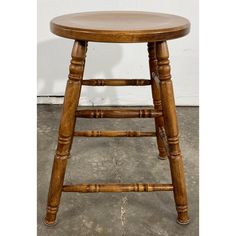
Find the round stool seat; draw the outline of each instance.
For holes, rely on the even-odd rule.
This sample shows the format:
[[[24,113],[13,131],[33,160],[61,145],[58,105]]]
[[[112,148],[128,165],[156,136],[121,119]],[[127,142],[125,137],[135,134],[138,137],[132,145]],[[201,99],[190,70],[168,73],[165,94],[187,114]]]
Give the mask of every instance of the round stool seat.
[[[59,36],[79,40],[101,42],[133,43],[138,42],[149,42],[162,41],[182,37],[188,33],[190,28],[190,22],[185,18],[179,16],[159,13],[132,11],[106,11],[102,12],[88,12],[64,15],[52,19],[50,24],[52,32]]]

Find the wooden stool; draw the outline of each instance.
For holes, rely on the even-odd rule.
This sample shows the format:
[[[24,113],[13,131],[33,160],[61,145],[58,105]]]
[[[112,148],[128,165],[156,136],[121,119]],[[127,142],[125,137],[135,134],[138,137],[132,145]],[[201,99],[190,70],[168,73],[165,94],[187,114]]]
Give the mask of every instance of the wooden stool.
[[[75,40],[71,55],[72,59],[69,68],[69,77],[66,88],[59,130],[58,144],[54,160],[48,197],[48,203],[45,221],[45,225],[54,225],[56,221],[56,216],[58,209],[62,192],[78,192],[83,193],[106,192],[133,192],[173,191],[178,215],[177,222],[181,224],[185,224],[189,223],[187,199],[182,156],[179,145],[179,137],[173,89],[170,72],[169,57],[168,49],[166,41],[172,39],[181,37],[189,33],[190,25],[188,20],[178,16],[158,13],[142,12],[128,12],[91,12],[65,15],[54,18],[51,22],[51,31],[57,35]],[[164,159],[168,156],[171,171],[172,183],[168,184],[90,184],[64,185],[64,178],[73,138],[74,136],[81,137],[149,137],[156,136],[160,159]],[[83,80],[83,75],[88,41],[116,43],[138,43],[147,42],[148,46],[150,73],[150,80],[109,79],[105,80]],[[91,86],[142,86],[151,85],[154,109],[104,109],[77,110],[82,85]],[[90,118],[154,118],[156,130],[154,132],[128,131],[99,131],[95,130],[85,131],[75,131],[75,122],[77,117]]]

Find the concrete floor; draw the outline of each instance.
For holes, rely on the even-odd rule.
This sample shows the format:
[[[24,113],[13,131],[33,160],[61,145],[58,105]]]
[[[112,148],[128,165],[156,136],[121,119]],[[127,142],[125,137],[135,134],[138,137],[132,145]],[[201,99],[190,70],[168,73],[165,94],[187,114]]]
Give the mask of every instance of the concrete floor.
[[[180,130],[181,145],[185,160],[186,177],[191,221],[190,225],[182,226],[176,223],[176,212],[172,192],[132,193],[104,193],[92,194],[66,193],[62,195],[60,208],[58,214],[58,224],[54,227],[46,227],[42,222],[45,212],[48,189],[54,153],[56,146],[58,125],[61,109],[60,105],[38,105],[38,112],[38,232],[38,236],[84,236],[102,235],[123,236],[155,235],[168,236],[197,236],[199,230],[198,219],[198,203],[199,198],[198,177],[198,107],[177,107]],[[170,174],[168,162],[157,159],[156,144],[156,138],[75,138],[71,152],[72,156],[68,163],[65,183],[69,184],[84,183],[95,183],[122,182],[127,183],[144,182],[149,183],[159,182],[170,183]],[[77,129],[105,129],[154,130],[154,123],[152,119],[80,119],[77,123]]]

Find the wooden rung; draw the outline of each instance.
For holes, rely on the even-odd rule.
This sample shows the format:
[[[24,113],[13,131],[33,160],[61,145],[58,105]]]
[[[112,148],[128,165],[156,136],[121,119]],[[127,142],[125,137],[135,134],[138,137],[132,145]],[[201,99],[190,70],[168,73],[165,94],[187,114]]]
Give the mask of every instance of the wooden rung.
[[[82,85],[91,86],[143,86],[150,85],[151,83],[151,81],[146,79],[92,79],[88,80],[84,80],[82,81]]]
[[[108,131],[92,130],[89,130],[85,131],[76,131],[74,132],[74,136],[92,137],[152,137],[156,136],[156,132],[152,132],[134,131]]]
[[[87,118],[152,118],[162,116],[162,112],[159,112],[153,109],[112,109],[108,110],[96,109],[92,109],[90,110],[77,110],[76,113],[76,117]]]
[[[74,192],[87,193],[106,192],[144,192],[163,191],[173,191],[173,185],[171,184],[145,184],[139,183],[141,184],[89,184],[69,185],[64,185],[62,191],[65,192]]]

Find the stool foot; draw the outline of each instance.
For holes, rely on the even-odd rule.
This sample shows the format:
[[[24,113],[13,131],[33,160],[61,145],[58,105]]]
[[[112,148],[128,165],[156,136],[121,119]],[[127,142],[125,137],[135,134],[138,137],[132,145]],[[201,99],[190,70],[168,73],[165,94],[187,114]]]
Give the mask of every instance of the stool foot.
[[[47,209],[46,215],[44,219],[43,220],[44,224],[47,226],[55,226],[57,224],[56,219],[57,214],[58,210],[58,207],[52,207],[48,206]]]
[[[44,217],[43,222],[47,227],[52,227],[56,225],[57,223],[57,221],[49,221],[45,218]]]
[[[187,212],[182,212],[184,213],[178,213],[178,215],[177,220],[176,220],[178,224],[182,225],[186,225],[190,223],[190,219]]]
[[[161,160],[167,160],[168,158],[169,157],[165,156],[158,155],[158,159]]]

